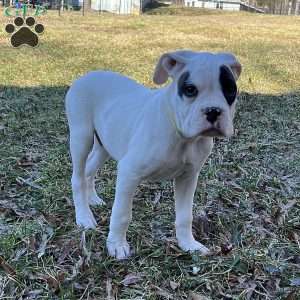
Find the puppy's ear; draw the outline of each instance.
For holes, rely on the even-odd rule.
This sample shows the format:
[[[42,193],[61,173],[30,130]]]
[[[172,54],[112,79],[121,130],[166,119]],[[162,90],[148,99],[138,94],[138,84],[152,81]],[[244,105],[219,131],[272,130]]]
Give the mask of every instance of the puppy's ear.
[[[156,66],[154,73],[153,79],[154,83],[158,84],[162,84],[166,82],[168,80],[168,76],[169,77],[175,78],[178,73],[185,65],[189,59],[190,59],[197,54],[196,53],[186,50],[182,50],[184,51],[179,51],[167,53],[163,54],[160,58]]]
[[[218,53],[217,55],[221,62],[223,64],[227,65],[231,70],[235,78],[235,80],[238,80],[242,71],[242,67],[240,63],[234,55],[230,53]]]

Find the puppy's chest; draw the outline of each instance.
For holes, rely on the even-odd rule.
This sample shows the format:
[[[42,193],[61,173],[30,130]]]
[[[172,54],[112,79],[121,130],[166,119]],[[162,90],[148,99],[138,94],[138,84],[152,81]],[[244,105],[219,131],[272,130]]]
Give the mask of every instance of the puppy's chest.
[[[193,157],[190,152],[186,151],[182,152],[173,151],[175,152],[169,154],[160,159],[154,159],[151,172],[147,175],[147,179],[155,181],[165,179],[172,179],[183,175],[190,172],[197,171],[199,168],[199,164],[198,160]]]

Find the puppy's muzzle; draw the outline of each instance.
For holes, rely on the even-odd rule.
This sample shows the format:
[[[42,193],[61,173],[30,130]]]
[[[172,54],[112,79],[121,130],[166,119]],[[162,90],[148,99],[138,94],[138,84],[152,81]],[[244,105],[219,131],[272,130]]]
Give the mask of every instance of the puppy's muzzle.
[[[205,109],[204,108],[203,112],[206,117],[207,121],[212,125],[201,133],[201,135],[205,136],[214,137],[218,136],[220,137],[225,135],[223,131],[219,127],[218,120],[222,113],[222,109],[221,109],[217,107],[209,107]]]

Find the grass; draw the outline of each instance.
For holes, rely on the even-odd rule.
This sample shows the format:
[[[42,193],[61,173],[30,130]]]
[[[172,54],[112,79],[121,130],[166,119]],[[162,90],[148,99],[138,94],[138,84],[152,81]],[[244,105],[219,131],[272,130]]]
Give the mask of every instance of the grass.
[[[26,48],[12,49],[2,26],[0,34],[1,59],[0,80],[0,299],[299,299],[300,257],[300,151],[300,87],[300,18],[234,13],[187,16],[183,15],[165,15],[121,16],[89,14],[83,18],[79,13],[65,13],[60,18],[56,13],[50,12],[38,20],[47,28],[37,49]],[[116,175],[114,162],[108,162],[97,178],[97,188],[102,197],[106,199],[107,206],[94,209],[98,225],[97,230],[82,232],[74,225],[74,210],[71,202],[70,180],[71,168],[67,142],[68,134],[64,109],[64,96],[68,87],[75,78],[93,69],[110,69],[127,75],[152,88],[152,73],[157,59],[164,52],[181,48],[215,51],[232,51],[239,57],[244,69],[239,85],[240,96],[235,123],[237,132],[231,140],[216,140],[216,145],[199,178],[194,209],[195,216],[194,231],[198,239],[216,251],[210,258],[184,253],[177,248],[174,232],[174,209],[170,182],[140,185],[136,193],[132,224],[129,230],[129,240],[135,253],[130,260],[119,262],[107,256],[105,242],[113,199]],[[9,22],[8,18],[0,17],[2,25]]]

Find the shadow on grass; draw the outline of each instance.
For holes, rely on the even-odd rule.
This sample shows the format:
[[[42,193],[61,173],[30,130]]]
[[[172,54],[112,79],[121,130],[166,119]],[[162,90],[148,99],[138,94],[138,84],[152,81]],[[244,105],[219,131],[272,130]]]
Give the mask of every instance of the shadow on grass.
[[[64,106],[64,98],[69,86],[58,86],[48,87],[44,86],[30,87],[0,86],[0,107],[2,127],[1,134],[4,139],[14,137],[13,142],[25,142],[27,138],[32,138],[35,132],[42,138],[42,142],[51,143],[51,137],[66,133]],[[257,94],[241,93],[239,97],[237,114],[236,115],[236,123],[238,127],[239,133],[246,131],[250,129],[250,133],[255,129],[259,135],[269,134],[277,136],[284,135],[290,129],[293,136],[297,130],[297,123],[299,119],[299,98],[300,92],[293,91],[289,93],[280,95]],[[281,121],[281,127],[277,124]],[[252,136],[248,134],[249,140]],[[288,126],[284,129],[282,126]],[[296,129],[293,132],[292,128]]]
[[[186,299],[189,292],[195,290],[217,300],[229,294],[236,298],[242,294],[248,295],[250,286],[257,290],[250,299],[259,299],[261,293],[268,294],[270,299],[278,299],[293,292],[291,281],[298,276],[296,262],[300,260],[297,238],[300,234],[299,221],[299,206],[295,200],[300,198],[300,162],[299,158],[300,144],[300,91],[279,95],[270,95],[241,93],[235,121],[237,132],[231,140],[217,140],[212,154],[201,172],[195,198],[195,216],[207,216],[195,218],[194,228],[196,238],[212,248],[228,243],[234,247],[231,253],[204,258],[180,252],[176,247],[173,225],[174,216],[171,183],[153,184],[143,184],[137,190],[133,220],[128,234],[132,247],[137,250],[132,259],[121,263],[114,261],[106,256],[104,239],[107,235],[111,204],[114,196],[115,168],[111,163],[106,164],[100,175],[101,188],[100,193],[107,201],[108,206],[94,209],[97,221],[102,226],[95,232],[88,232],[86,238],[88,244],[85,251],[90,251],[89,263],[85,264],[86,252],[82,251],[82,237],[74,225],[74,211],[66,199],[71,198],[70,181],[71,166],[68,151],[68,133],[64,108],[64,99],[68,86],[30,87],[0,86],[0,179],[1,187],[0,212],[3,199],[7,199],[25,211],[34,208],[42,213],[43,219],[34,215],[8,214],[2,224],[11,226],[9,233],[3,234],[0,243],[0,253],[16,270],[19,279],[6,283],[5,293],[13,298],[27,287],[39,291],[41,297],[52,299],[45,285],[48,277],[38,277],[46,271],[56,280],[53,293],[67,299],[80,298],[82,291],[94,282],[95,277],[105,278],[89,295],[103,300],[106,295],[106,278],[112,278],[114,288],[123,299],[132,299],[145,293],[156,300],[157,290],[178,299]],[[134,290],[120,283],[130,273],[143,274]],[[43,235],[48,238],[42,260],[37,257],[40,248],[33,245],[42,243]],[[169,280],[176,282],[180,277],[180,285],[176,291],[170,287]],[[157,192],[161,192],[161,198],[158,203],[154,204]],[[196,265],[198,274],[190,273]]]

